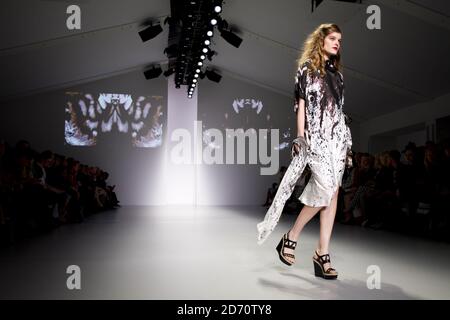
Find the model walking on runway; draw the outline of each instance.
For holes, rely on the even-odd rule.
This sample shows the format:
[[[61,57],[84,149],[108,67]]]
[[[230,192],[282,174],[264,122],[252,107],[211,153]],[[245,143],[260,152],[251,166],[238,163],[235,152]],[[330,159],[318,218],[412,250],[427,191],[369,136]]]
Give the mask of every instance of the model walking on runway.
[[[295,97],[294,110],[297,114],[297,136],[292,145],[292,160],[281,182],[271,206],[262,222],[258,223],[258,244],[262,244],[275,227],[283,210],[286,200],[291,196],[294,186],[307,164],[311,170],[312,175],[299,199],[304,205],[292,228],[284,234],[277,247],[279,257],[287,266],[295,263],[294,251],[300,234],[305,225],[320,211],[320,232],[318,244],[313,256],[315,275],[328,279],[337,279],[338,272],[330,265],[329,245],[336,212],[338,193],[346,164],[350,166],[352,139],[346,116],[343,111],[344,97],[344,83],[341,71],[341,50],[342,32],[336,24],[322,24],[308,36],[303,46],[295,79]]]

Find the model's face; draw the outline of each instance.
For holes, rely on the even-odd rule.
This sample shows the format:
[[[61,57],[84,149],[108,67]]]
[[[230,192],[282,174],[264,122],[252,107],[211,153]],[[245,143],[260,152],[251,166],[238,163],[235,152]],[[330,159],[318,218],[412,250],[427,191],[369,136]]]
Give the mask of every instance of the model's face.
[[[333,55],[337,55],[340,49],[342,40],[341,35],[342,34],[335,32],[331,33],[325,37],[324,42],[324,50],[328,56]]]

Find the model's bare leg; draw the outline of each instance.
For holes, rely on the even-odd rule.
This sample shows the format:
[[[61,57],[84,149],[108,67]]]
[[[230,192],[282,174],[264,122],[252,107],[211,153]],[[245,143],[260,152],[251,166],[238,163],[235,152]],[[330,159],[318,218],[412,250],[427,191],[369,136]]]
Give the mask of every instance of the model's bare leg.
[[[334,194],[331,201],[330,205],[321,209],[320,214],[320,233],[318,246],[317,251],[320,255],[323,255],[329,253],[329,245],[330,241],[336,213],[339,187]],[[330,267],[329,262],[323,265],[325,270]]]
[[[297,241],[298,238],[300,233],[303,229],[306,224],[312,219],[319,210],[323,208],[324,207],[312,207],[305,205],[304,206],[300,212],[295,222],[288,235],[289,240]],[[293,250],[289,248],[284,248],[284,253],[292,253],[292,255],[294,250]],[[290,257],[287,256],[285,257],[289,262],[294,263],[294,259]]]

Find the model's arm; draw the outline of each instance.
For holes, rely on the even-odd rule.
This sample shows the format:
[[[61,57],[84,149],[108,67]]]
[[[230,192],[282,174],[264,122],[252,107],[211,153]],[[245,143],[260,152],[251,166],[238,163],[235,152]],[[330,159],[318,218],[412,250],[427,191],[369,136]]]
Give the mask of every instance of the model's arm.
[[[297,137],[302,136],[300,137],[304,137],[305,117],[305,100],[301,98],[300,98],[298,103],[297,120]]]

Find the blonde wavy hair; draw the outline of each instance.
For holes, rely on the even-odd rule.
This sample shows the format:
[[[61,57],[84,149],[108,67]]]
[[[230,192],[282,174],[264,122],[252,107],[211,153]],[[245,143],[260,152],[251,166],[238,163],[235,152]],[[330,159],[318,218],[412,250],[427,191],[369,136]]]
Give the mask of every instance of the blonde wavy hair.
[[[325,38],[331,33],[336,32],[342,34],[340,28],[335,24],[330,23],[326,23],[318,26],[307,38],[303,44],[302,52],[297,62],[300,68],[308,59],[311,60],[311,67],[314,69],[309,71],[320,70],[322,78],[325,74],[325,53],[323,47]],[[338,71],[342,72],[341,57],[340,50],[339,50],[334,61],[334,64]]]

